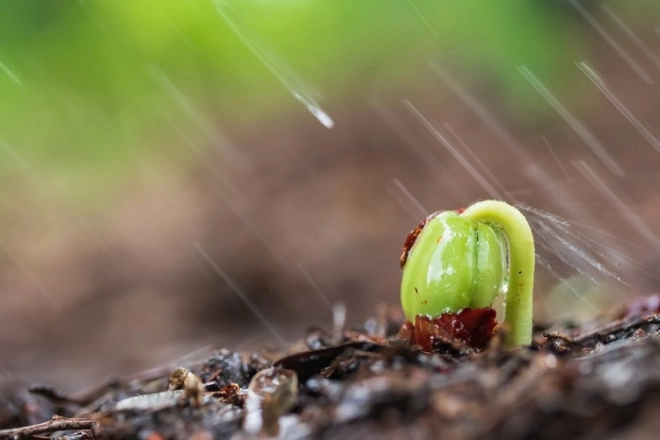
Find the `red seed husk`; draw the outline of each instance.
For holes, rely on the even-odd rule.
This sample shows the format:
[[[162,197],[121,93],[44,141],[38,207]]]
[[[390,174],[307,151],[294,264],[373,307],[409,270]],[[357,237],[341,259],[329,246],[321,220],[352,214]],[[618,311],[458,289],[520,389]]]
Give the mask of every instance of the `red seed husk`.
[[[494,335],[497,324],[496,313],[493,308],[488,307],[484,308],[465,308],[456,313],[445,313],[436,318],[432,318],[427,315],[416,315],[414,325],[409,320],[404,323],[399,334],[401,338],[408,339],[411,344],[418,345],[425,351],[429,352],[433,351],[435,341],[457,341],[472,348],[483,350],[488,344]]]

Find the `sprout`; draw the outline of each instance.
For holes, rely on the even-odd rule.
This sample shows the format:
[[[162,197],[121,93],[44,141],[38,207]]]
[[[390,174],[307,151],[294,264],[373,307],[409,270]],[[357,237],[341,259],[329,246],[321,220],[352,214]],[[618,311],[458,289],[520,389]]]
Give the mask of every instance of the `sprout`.
[[[401,289],[401,301],[407,319],[414,323],[418,314],[437,318],[446,313],[457,313],[466,308],[480,308],[491,307],[496,297],[501,293],[506,293],[504,322],[509,329],[505,342],[508,346],[531,344],[532,328],[532,308],[535,255],[532,232],[524,216],[514,207],[504,202],[488,200],[476,203],[462,211],[447,211],[433,214],[426,219],[412,232],[407,241],[401,259],[403,274]]]

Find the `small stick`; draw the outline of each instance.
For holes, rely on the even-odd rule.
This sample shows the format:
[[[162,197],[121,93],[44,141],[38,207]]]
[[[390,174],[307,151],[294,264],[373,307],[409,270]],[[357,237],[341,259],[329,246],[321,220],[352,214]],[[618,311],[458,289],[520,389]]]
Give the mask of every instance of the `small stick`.
[[[573,337],[555,332],[551,333],[544,333],[544,337],[551,339],[560,339],[570,345],[577,345],[586,343],[587,341],[594,340],[623,331],[639,328],[645,325],[652,324],[656,324],[660,323],[660,315],[652,314],[645,317],[637,317],[620,319],[583,333]]]
[[[0,439],[11,439],[55,432],[59,431],[76,430],[90,430],[97,421],[89,418],[70,418],[54,415],[49,421],[24,427],[0,430]]]

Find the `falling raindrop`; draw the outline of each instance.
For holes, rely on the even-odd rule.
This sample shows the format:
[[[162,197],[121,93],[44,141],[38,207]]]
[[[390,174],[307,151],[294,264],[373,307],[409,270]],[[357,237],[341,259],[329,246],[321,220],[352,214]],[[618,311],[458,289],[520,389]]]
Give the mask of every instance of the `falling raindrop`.
[[[623,170],[619,165],[607,152],[604,146],[596,136],[580,121],[565,108],[559,101],[543,84],[526,66],[522,65],[517,68],[523,76],[548,103],[553,108],[557,111],[560,115],[569,125],[591,149],[594,153],[614,175],[622,178],[625,174]]]
[[[585,62],[578,62],[577,65],[580,69],[617,108],[654,148],[660,153],[660,142],[623,104],[614,94],[602,78],[596,71]]]
[[[632,70],[636,72],[643,81],[648,84],[653,84],[654,82],[650,76],[630,55],[621,45],[596,19],[593,15],[589,13],[587,9],[582,6],[578,0],[569,0],[569,2],[577,11],[594,29],[621,58],[630,66]]]
[[[272,49],[268,49],[253,36],[248,33],[244,26],[239,25],[238,21],[233,15],[233,9],[226,0],[216,0],[216,8],[223,19],[239,37],[258,59],[285,88],[294,98],[304,105],[307,110],[323,125],[330,130],[334,125],[334,121],[320,106],[313,96],[308,87],[303,82],[289,67]]]
[[[6,65],[1,62],[0,63],[0,69],[5,72],[6,75],[13,81],[17,84],[21,84],[20,80],[5,66]]]

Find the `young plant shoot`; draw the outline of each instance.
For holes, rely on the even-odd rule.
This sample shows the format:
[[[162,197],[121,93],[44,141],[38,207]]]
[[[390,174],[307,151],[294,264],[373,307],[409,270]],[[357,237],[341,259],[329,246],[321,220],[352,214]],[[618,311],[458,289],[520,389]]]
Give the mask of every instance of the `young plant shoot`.
[[[468,313],[477,309],[486,309],[494,315],[491,307],[498,294],[506,294],[504,322],[508,329],[505,342],[506,346],[530,345],[532,335],[532,312],[535,253],[532,232],[524,216],[514,207],[504,202],[489,200],[476,203],[464,210],[439,212],[428,217],[410,234],[401,257],[403,272],[401,291],[401,301],[406,318],[412,325],[448,317],[442,315],[450,315],[464,320],[457,325],[471,325],[466,321]],[[492,337],[493,323],[485,343]]]

